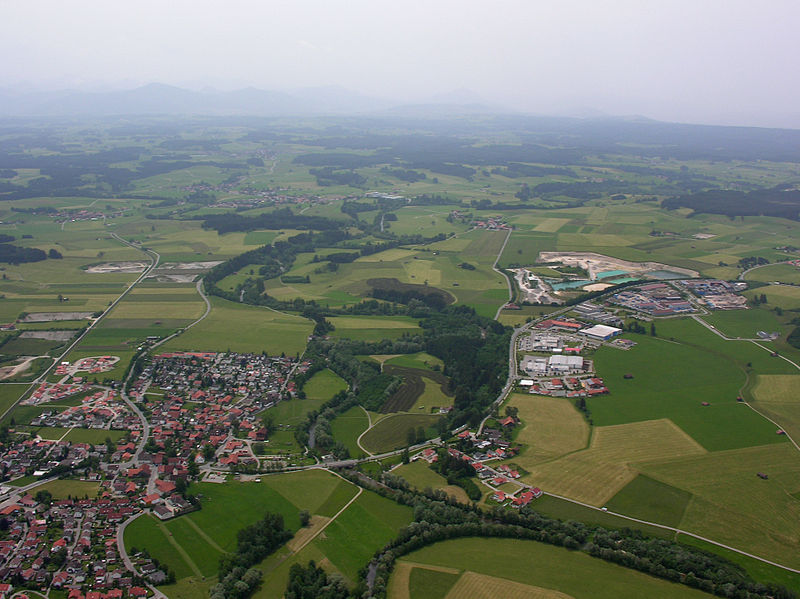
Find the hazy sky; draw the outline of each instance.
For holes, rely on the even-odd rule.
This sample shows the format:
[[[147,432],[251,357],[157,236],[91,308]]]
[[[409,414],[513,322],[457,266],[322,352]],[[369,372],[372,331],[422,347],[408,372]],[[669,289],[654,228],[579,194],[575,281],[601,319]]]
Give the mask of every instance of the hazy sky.
[[[534,113],[570,113],[595,110],[618,115],[638,114],[665,120],[800,127],[800,80],[797,65],[800,49],[800,3],[795,0],[655,0],[651,1],[553,0],[476,1],[468,0],[326,0],[262,1],[148,0],[0,0],[0,87],[66,88],[124,88],[154,82],[199,88],[206,86],[228,89],[247,86],[279,90],[335,84],[370,95],[417,102],[458,89],[469,89],[486,101]]]

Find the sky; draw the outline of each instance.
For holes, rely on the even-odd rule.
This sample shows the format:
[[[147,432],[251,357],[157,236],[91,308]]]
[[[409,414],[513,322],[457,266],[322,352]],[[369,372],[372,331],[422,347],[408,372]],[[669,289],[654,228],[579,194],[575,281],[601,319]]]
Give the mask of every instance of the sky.
[[[661,120],[718,124],[800,127],[800,77],[796,65],[800,52],[800,3],[795,0],[636,0],[483,0],[293,0],[187,0],[67,0],[0,0],[0,88],[32,90],[65,89],[124,89],[155,82],[199,89],[207,87],[226,90],[247,87],[277,90],[336,85],[371,96],[413,104],[447,96],[455,90],[470,90],[464,98],[528,113],[586,115],[639,115]]]

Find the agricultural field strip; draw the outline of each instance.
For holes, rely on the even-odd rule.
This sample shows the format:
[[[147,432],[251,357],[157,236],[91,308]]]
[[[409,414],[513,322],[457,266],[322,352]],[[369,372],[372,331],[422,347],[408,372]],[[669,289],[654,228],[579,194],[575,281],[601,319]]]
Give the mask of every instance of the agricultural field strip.
[[[151,272],[155,269],[160,259],[160,255],[155,251],[148,249],[141,249],[118,236],[116,233],[110,233],[111,237],[124,244],[135,249],[145,252],[150,257],[152,261],[149,267],[143,271],[139,277],[132,283],[104,310],[102,314],[86,327],[84,330],[46,370],[30,384],[27,390],[20,395],[20,398],[30,391],[43,379],[49,374],[55,364],[59,362],[82,341],[85,336],[108,314],[124,299],[127,294]],[[0,415],[0,419],[4,418],[17,404],[16,402],[10,406]]]
[[[663,529],[679,534],[683,534],[714,545],[779,568],[795,573],[800,574],[800,570],[772,561],[699,535],[694,533],[677,528],[629,516],[566,497],[547,492],[543,492],[546,495],[606,514],[622,518],[626,520]]]

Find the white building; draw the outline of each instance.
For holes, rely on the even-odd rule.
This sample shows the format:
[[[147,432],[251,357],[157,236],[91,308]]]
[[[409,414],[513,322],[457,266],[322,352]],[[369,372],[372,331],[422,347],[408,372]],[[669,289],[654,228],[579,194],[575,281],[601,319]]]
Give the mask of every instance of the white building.
[[[551,372],[564,374],[569,373],[576,373],[584,371],[584,360],[582,356],[562,355],[552,355],[548,361],[548,368]]]

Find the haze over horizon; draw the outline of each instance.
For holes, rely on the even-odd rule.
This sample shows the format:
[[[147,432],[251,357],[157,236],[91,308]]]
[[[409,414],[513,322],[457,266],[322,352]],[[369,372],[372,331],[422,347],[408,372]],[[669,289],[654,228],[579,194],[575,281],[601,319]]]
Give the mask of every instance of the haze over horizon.
[[[499,3],[441,0],[432,5],[416,0],[395,5],[379,2],[236,2],[225,6],[205,0],[162,3],[144,0],[134,6],[88,0],[65,3],[41,0],[28,3],[0,2],[0,50],[6,58],[0,68],[0,88],[16,91],[130,89],[155,82],[196,90],[253,88],[282,91],[336,86],[398,105],[442,101],[485,104],[491,107],[535,114],[572,115],[638,115],[659,120],[695,123],[800,128],[800,111],[795,103],[800,87],[792,62],[800,53],[800,5],[786,0],[760,5],[742,0],[695,2],[644,3],[628,0],[605,4],[579,0],[551,3],[511,0]]]

